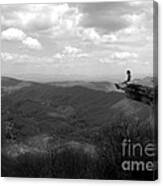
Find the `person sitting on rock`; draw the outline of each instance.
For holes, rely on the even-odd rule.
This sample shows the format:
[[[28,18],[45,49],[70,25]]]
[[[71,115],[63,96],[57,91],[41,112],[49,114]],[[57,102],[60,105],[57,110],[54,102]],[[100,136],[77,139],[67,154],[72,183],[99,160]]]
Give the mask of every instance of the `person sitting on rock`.
[[[127,80],[121,83],[127,85],[131,80],[131,71],[129,70],[126,71],[127,76]]]
[[[127,76],[127,80],[123,82],[119,83],[115,83],[116,88],[118,89],[125,90],[125,89],[129,82],[131,82],[131,71],[129,70],[126,71]]]

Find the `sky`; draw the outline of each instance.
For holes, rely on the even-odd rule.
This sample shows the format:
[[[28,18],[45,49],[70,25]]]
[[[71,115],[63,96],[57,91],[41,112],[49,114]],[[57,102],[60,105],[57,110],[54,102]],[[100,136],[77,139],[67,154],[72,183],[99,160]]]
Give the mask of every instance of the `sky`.
[[[55,80],[106,80],[120,78],[124,76],[126,69],[130,69],[135,77],[152,75],[153,69],[153,1],[147,0],[123,2],[79,3],[32,4],[1,5],[1,59],[2,75],[14,77],[31,78],[51,78]]]

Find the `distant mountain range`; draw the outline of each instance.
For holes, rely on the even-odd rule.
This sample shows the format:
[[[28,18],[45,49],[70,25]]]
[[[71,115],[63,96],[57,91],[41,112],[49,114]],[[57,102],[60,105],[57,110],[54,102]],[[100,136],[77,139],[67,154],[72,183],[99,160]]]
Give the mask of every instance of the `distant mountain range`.
[[[55,81],[57,82],[43,83],[42,84],[45,84],[52,86],[61,87],[70,87],[79,86],[95,90],[104,91],[104,92],[117,91],[114,84],[110,82],[106,81],[97,82],[89,81],[91,82],[83,81]],[[6,77],[1,77],[1,83],[2,91],[5,92],[10,92],[16,90],[18,90],[24,87],[29,86],[33,84],[41,84],[37,82],[28,81],[20,80],[12,78]],[[131,82],[138,84],[140,84],[146,86],[153,87],[154,85],[154,79],[151,77],[146,77],[142,79],[135,79]]]
[[[145,86],[152,87],[156,86],[155,83],[157,83],[157,78],[149,77],[150,76],[140,79],[135,79],[134,78],[133,83],[138,84],[144,85]]]
[[[84,87],[95,90],[100,90],[105,92],[116,91],[116,89],[113,83],[107,82],[95,82],[77,81],[64,81],[62,82],[57,82],[43,83],[41,84],[46,84],[51,86],[64,87],[70,87],[79,86]],[[1,80],[2,89],[4,92],[17,90],[27,86],[29,86],[33,84],[40,84],[42,83],[37,83],[29,81],[25,81],[11,78],[7,77],[2,77]]]

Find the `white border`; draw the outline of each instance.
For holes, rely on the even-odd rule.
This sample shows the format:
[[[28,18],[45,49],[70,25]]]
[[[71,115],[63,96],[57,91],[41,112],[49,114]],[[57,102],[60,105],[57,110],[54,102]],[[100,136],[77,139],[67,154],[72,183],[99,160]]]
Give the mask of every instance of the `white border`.
[[[121,181],[113,180],[115,181],[110,180],[106,181],[100,180],[77,180],[57,179],[39,179],[19,178],[0,178],[0,185],[3,186],[29,186],[34,186],[39,183],[39,186],[45,186],[43,185],[53,186],[58,185],[63,186],[82,186],[89,185],[91,184],[92,186],[114,184],[118,186],[126,185],[147,185],[149,186],[155,184],[163,186],[163,169],[162,171],[163,165],[163,151],[162,147],[163,141],[163,116],[162,112],[163,100],[163,52],[163,39],[161,35],[163,31],[163,0],[155,0],[158,2],[159,10],[159,31],[158,29],[159,35],[159,57],[158,55],[159,63],[159,180],[155,181],[156,182],[132,181]],[[0,4],[4,4],[25,3],[45,3],[66,2],[92,2],[117,1],[137,1],[135,0],[88,0],[84,0],[80,1],[74,0],[47,0],[49,1],[43,0],[0,0]]]

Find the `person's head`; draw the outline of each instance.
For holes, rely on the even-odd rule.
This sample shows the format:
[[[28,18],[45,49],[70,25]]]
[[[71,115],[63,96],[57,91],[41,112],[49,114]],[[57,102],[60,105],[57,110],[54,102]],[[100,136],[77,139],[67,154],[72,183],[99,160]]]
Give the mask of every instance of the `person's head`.
[[[130,75],[132,73],[130,72],[132,71],[128,70],[126,71],[127,75]]]

